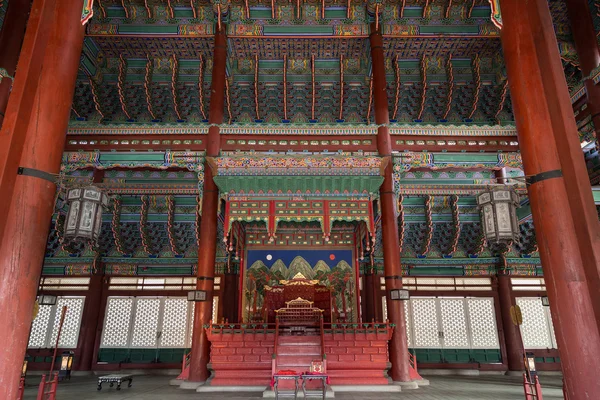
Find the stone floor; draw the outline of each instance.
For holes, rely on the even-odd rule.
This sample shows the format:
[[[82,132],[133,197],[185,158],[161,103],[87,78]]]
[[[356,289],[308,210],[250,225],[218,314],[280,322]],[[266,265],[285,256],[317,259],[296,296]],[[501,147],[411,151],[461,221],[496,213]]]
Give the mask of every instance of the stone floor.
[[[420,388],[416,390],[405,390],[399,393],[337,393],[335,398],[344,400],[378,400],[395,399],[418,400],[523,400],[524,396],[520,378],[503,376],[424,376],[430,380],[430,386]],[[208,400],[217,399],[255,399],[262,398],[262,393],[198,393],[177,388],[169,385],[170,377],[160,376],[139,376],[134,378],[133,386],[128,389],[126,383],[121,390],[117,391],[105,384],[101,392],[96,390],[96,380],[92,377],[74,377],[69,381],[59,384],[57,400],[89,400],[93,399],[120,400],[137,400],[204,399]],[[561,377],[549,376],[541,379],[544,400],[550,400],[563,399]],[[39,382],[39,378],[32,377],[28,379],[24,400],[36,400],[37,388],[33,386]]]

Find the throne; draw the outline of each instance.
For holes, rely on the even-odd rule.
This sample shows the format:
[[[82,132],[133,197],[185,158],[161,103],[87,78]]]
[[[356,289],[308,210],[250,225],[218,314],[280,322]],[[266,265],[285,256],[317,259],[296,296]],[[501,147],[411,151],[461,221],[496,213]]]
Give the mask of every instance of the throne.
[[[297,299],[286,302],[286,307],[274,311],[275,312],[281,326],[291,326],[293,331],[295,327],[318,326],[320,321],[323,310],[315,307],[313,307],[313,302],[298,297]]]
[[[324,285],[319,284],[318,280],[310,280],[306,278],[299,272],[290,280],[281,280],[278,285],[271,286],[265,286],[265,297],[263,313],[264,320],[270,323],[275,323],[277,311],[288,308],[291,303],[295,307],[305,304],[297,301],[307,301],[312,304],[309,306],[321,310],[325,324],[331,322],[331,304],[332,298],[331,293],[331,289]]]

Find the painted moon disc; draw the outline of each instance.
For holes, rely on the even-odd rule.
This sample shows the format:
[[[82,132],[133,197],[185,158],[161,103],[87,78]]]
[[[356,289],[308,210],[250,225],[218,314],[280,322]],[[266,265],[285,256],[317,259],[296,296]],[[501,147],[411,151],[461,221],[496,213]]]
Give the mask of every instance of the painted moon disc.
[[[271,259],[272,261],[272,255],[270,254],[269,253],[266,257],[266,259],[270,261]]]

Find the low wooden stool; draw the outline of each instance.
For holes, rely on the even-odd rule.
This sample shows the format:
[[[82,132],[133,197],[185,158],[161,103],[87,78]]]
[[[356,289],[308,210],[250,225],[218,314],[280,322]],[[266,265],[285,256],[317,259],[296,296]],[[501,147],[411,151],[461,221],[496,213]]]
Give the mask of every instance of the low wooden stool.
[[[102,376],[98,378],[98,383],[97,390],[100,391],[103,383],[109,383],[112,388],[116,382],[117,385],[117,390],[121,390],[121,384],[126,381],[128,381],[128,387],[132,386],[133,375],[123,374],[115,374],[111,375]]]

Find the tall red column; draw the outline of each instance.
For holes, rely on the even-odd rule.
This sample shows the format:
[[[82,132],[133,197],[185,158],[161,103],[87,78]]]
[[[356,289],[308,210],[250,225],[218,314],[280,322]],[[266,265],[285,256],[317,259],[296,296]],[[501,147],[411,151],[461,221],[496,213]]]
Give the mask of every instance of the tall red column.
[[[566,3],[572,33],[580,64],[582,75],[589,78],[584,78],[584,82],[587,94],[587,105],[591,113],[596,135],[600,132],[600,86],[595,85],[590,75],[594,69],[596,69],[600,63],[600,52],[592,19],[588,1],[586,0],[567,0]]]
[[[594,372],[600,370],[600,334],[593,308],[599,306],[598,287],[591,284],[596,281],[599,263],[595,257],[598,251],[598,219],[595,209],[562,67],[547,0],[500,0],[504,25],[501,35],[519,141],[525,172],[530,183],[528,191],[536,233],[564,375],[570,400],[600,398],[600,382]]]
[[[386,286],[388,319],[396,326],[390,343],[390,361],[392,365],[390,376],[395,382],[410,382],[409,369],[409,356],[403,302],[396,300],[391,300],[389,294],[391,289],[398,289],[402,287],[402,273],[400,260],[396,197],[393,189],[392,164],[391,159],[384,170],[384,181],[380,188],[381,218],[384,265],[384,271]],[[391,139],[389,132],[389,113],[387,93],[386,89],[385,64],[381,32],[375,29],[375,24],[371,24],[370,42],[373,77],[373,96],[375,107],[375,121],[379,125],[377,137],[377,148],[380,156],[391,157],[392,153]]]
[[[511,289],[510,276],[503,274],[498,274],[498,287],[502,326],[506,348],[507,358],[507,363],[509,371],[522,371],[524,367],[523,362],[523,347],[519,329],[512,321],[510,310],[513,304]]]
[[[79,337],[79,357],[75,361],[74,370],[83,371],[91,371],[93,366],[96,340],[96,336],[101,334],[102,326],[102,321],[100,321],[100,316],[102,300],[104,293],[104,284],[105,278],[103,274],[96,274],[91,276],[90,281],[89,288],[86,296]]]
[[[25,354],[39,279],[43,262],[50,219],[53,211],[56,188],[54,183],[38,177],[19,175],[15,179],[14,192],[6,218],[5,234],[0,249],[0,308],[3,312],[3,322],[0,326],[0,337],[2,341],[0,348],[0,399],[16,399],[22,364]],[[48,48],[43,61],[43,69],[35,98],[32,119],[27,133],[19,166],[49,173],[58,173],[61,160],[83,42],[84,30],[80,20],[83,1],[59,2],[52,16],[52,28],[48,33]]]
[[[207,301],[196,303],[195,308],[193,333],[189,375],[189,382],[203,382],[207,380],[210,374],[207,368],[210,346],[204,327],[211,320],[212,312],[212,295],[214,283],[214,272],[216,256],[217,234],[217,215],[219,196],[217,187],[213,179],[209,164],[205,163],[203,199],[198,255],[197,288],[208,292]],[[226,73],[226,28],[222,24],[222,29],[215,34],[209,119],[210,128],[208,133],[206,154],[210,157],[215,157],[219,155],[220,147],[219,127],[211,124],[219,124],[223,123]]]
[[[9,2],[0,34],[0,68],[4,68],[11,77],[15,75],[19,55],[24,37],[28,17],[31,6],[31,0],[11,0]],[[2,79],[0,82],[0,126],[1,128],[12,84],[11,79]]]

